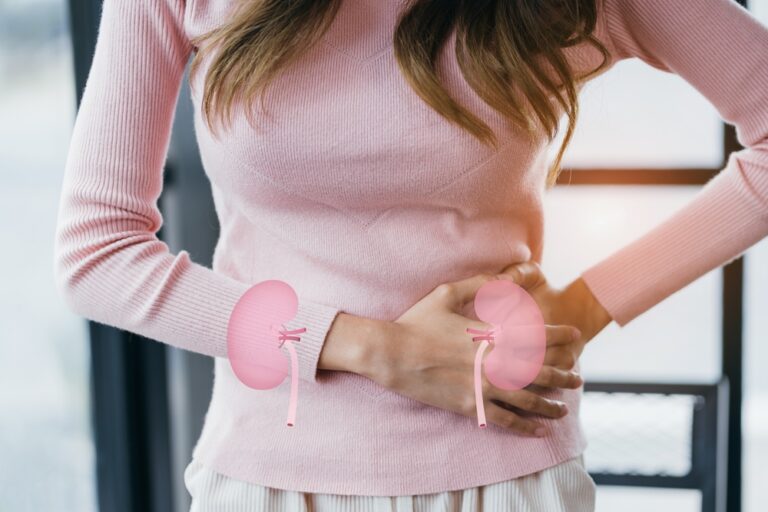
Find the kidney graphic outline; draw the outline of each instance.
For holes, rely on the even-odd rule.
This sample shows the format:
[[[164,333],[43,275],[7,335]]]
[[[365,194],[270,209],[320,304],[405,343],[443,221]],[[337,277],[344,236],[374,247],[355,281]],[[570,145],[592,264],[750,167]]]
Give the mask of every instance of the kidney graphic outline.
[[[238,300],[230,315],[227,332],[227,355],[234,373],[241,382],[250,388],[264,390],[275,388],[283,382],[289,373],[289,362],[280,349],[285,344],[290,356],[290,370],[291,380],[290,397],[286,424],[290,427],[294,427],[298,394],[298,358],[293,342],[300,342],[300,337],[296,335],[305,332],[306,328],[287,330],[283,324],[296,316],[298,309],[298,298],[292,287],[287,283],[281,280],[272,279],[259,282],[248,289]]]
[[[491,324],[494,328],[487,330],[466,328],[466,332],[474,335],[471,341],[480,343],[475,355],[474,366],[474,386],[478,423],[479,428],[486,428],[486,419],[482,391],[482,370],[493,385],[506,390],[519,390],[531,383],[537,376],[542,367],[546,350],[546,334],[542,312],[534,299],[521,287],[510,280],[496,279],[484,283],[477,292],[474,301],[475,313],[481,321]],[[494,349],[484,358],[486,348],[492,345]]]

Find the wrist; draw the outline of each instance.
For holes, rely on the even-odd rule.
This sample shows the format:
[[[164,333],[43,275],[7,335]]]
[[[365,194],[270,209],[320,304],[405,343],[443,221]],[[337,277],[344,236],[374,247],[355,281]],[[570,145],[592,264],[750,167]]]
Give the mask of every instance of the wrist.
[[[583,306],[587,321],[590,339],[599,332],[613,320],[608,312],[597,299],[582,278],[578,276],[568,287],[578,298],[578,300]]]
[[[381,339],[382,332],[385,322],[344,312],[339,312],[328,333],[318,361],[318,368],[322,369],[353,372],[368,377],[373,372],[377,345]]]

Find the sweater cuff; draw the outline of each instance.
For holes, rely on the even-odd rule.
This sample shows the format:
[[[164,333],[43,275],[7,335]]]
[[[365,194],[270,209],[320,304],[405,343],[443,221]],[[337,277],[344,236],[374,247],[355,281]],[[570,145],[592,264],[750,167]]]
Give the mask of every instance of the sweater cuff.
[[[285,323],[286,328],[290,330],[305,327],[306,331],[300,334],[300,341],[292,344],[297,353],[298,365],[298,375],[300,379],[312,383],[316,383],[319,357],[332,324],[340,310],[336,307],[317,302],[299,299],[297,314],[290,322]],[[287,357],[291,357],[284,344],[281,349]]]
[[[298,302],[296,314],[290,321],[281,323],[288,330],[306,328],[305,332],[298,334],[299,342],[290,342],[296,352],[298,363],[298,378],[311,383],[317,383],[317,374],[319,357],[324,345],[328,333],[337,315],[341,310],[336,307],[319,302],[308,300],[298,296]],[[255,284],[247,284],[237,281],[230,281],[235,284],[236,290],[234,300],[231,295],[225,303],[232,304],[226,308],[228,317],[224,324],[228,326],[235,306]],[[285,342],[280,349],[286,359],[290,360],[290,353]],[[226,340],[228,336],[229,326],[223,336],[225,345],[222,350],[225,358],[227,353]]]

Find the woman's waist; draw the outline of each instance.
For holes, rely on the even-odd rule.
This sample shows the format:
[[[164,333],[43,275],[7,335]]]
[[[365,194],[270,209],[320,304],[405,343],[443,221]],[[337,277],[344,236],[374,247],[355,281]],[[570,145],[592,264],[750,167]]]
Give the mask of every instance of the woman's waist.
[[[267,239],[249,248],[235,248],[225,245],[218,246],[213,263],[213,270],[238,280],[253,284],[270,279],[281,279],[293,287],[300,299],[332,305],[348,313],[383,319],[394,319],[441,283],[459,280],[476,274],[497,272],[509,265],[530,259],[531,253],[525,242],[484,236],[476,240],[469,236],[458,243],[449,243],[445,238],[427,239],[418,242],[378,238],[362,244],[351,240],[328,242],[326,247],[296,248]]]
[[[289,393],[286,383],[271,390],[248,389],[233,376],[226,359],[217,358],[214,390],[202,433],[193,455],[225,473],[258,484],[313,492],[378,495],[415,494],[470,487],[535,472],[577,455],[584,449],[585,439],[578,418],[579,391],[567,390],[559,398],[569,404],[570,414],[557,420],[541,419],[550,432],[541,438],[523,436],[491,423],[482,430],[474,418],[430,406],[386,390],[358,375],[342,372],[324,372],[313,385],[300,380],[294,427],[286,426]]]
[[[475,418],[431,406],[392,391],[367,378],[353,373],[318,369],[317,382],[299,381],[296,415],[296,432],[336,432],[340,429],[350,434],[368,432],[394,440],[412,437],[414,427],[442,436],[498,438],[528,440],[501,427],[491,426],[487,429],[480,429]],[[249,388],[236,378],[227,359],[217,358],[214,388],[210,408],[211,412],[228,424],[284,432],[289,401],[290,383],[288,378],[276,388],[263,391]],[[556,437],[562,434],[569,436],[579,427],[578,420],[581,390],[553,389],[544,393],[547,397],[566,402],[570,413],[561,419],[537,417]]]

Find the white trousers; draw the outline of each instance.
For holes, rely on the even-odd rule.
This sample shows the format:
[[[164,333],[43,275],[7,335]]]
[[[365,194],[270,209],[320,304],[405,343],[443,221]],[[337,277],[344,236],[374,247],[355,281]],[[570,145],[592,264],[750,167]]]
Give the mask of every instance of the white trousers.
[[[284,490],[252,484],[230,478],[203,467],[200,463],[194,460],[185,469],[184,482],[192,498],[190,512],[257,512],[261,511],[278,512],[505,512],[593,512],[595,507],[595,484],[588,473],[580,456],[536,473],[514,479],[467,489],[409,496],[367,496],[308,493]]]

